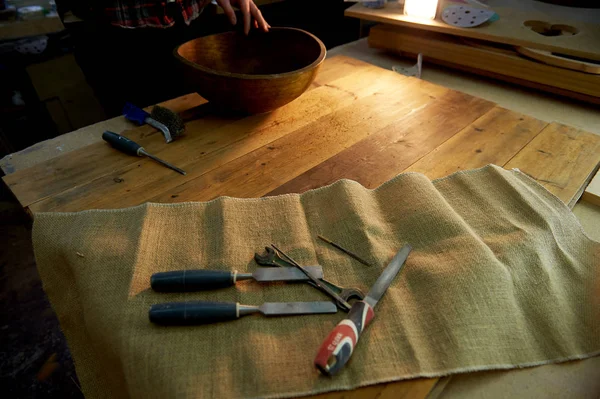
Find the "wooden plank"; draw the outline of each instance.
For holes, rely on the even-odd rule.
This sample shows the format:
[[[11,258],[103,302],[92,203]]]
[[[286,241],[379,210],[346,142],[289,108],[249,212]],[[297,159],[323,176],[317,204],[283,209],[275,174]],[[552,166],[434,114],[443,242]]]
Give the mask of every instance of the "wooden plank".
[[[345,56],[335,56],[330,58],[328,57],[320,69],[316,78],[312,85],[315,88],[346,76],[357,71],[357,68],[373,67],[373,65],[357,59]]]
[[[45,100],[45,105],[48,112],[53,121],[58,133],[63,134],[73,130],[73,128],[66,112],[64,108],[61,100],[57,97]]]
[[[377,48],[412,53],[422,53],[426,59],[431,59],[444,61],[515,78],[596,97],[600,100],[600,76],[572,70],[560,68],[535,61],[520,56],[515,52],[508,52],[504,49],[495,50],[490,47],[478,47],[465,43],[459,39],[448,35],[419,31],[387,25],[373,27],[369,36],[369,46]]]
[[[358,4],[348,8],[345,12],[346,16],[393,25],[416,28],[422,30],[450,34],[456,36],[464,37],[544,50],[596,60],[600,60],[600,25],[585,24],[578,21],[565,21],[564,17],[552,17],[538,12],[521,10],[515,7],[519,3],[513,3],[513,7],[494,7],[494,11],[500,16],[499,20],[473,29],[466,29],[457,27],[444,23],[441,19],[431,20],[411,17],[403,15],[403,7],[396,3],[387,3],[386,7],[381,9],[371,9]],[[564,24],[576,27],[580,33],[570,36],[543,36],[524,26],[524,21],[535,20],[547,22],[554,24]]]
[[[8,155],[0,160],[0,167],[6,175],[14,173],[17,171],[23,170],[69,152],[86,146],[94,143],[101,142],[101,134],[106,130],[114,131],[119,133],[131,129],[135,126],[132,122],[127,121],[122,115],[108,120],[96,123],[66,134],[36,144],[21,151]],[[191,93],[174,99],[172,99],[159,104],[176,112],[180,113],[205,103],[207,101],[195,93]]]
[[[194,132],[195,138],[191,140],[179,140],[162,148],[157,154],[167,159],[177,159],[177,165],[187,171],[187,176],[173,176],[173,172],[153,162],[146,160],[122,167],[87,184],[82,184],[34,205],[30,204],[32,211],[64,209],[65,204],[71,210],[97,207],[132,206],[151,199],[177,186],[194,179],[235,159],[314,122],[318,119],[364,98],[373,96],[378,91],[393,90],[394,85],[404,87],[400,83],[410,79],[401,75],[372,66],[358,68],[351,74],[310,91],[292,103],[269,114],[251,116],[218,126],[205,126],[202,119],[188,123],[189,130]],[[428,84],[432,91],[443,90],[434,85]],[[98,196],[97,192],[103,192],[103,197]]]
[[[147,169],[142,168],[146,180],[156,177],[151,174],[165,172],[151,161],[124,155],[111,148],[102,141],[51,159],[26,170],[4,177],[5,182],[11,189],[24,208],[33,203],[72,188],[86,184],[123,168],[137,168],[139,164],[151,169],[150,175]],[[232,125],[244,133],[250,128],[258,129],[270,120],[274,123],[281,123],[281,119],[294,119],[292,112],[295,105],[306,103],[314,105],[321,100],[315,100],[314,104],[309,99],[305,99],[307,93],[288,107],[286,111],[278,110],[268,115],[260,115],[247,118],[238,117],[232,118],[225,118],[210,114],[205,115],[206,111],[205,107],[201,106],[182,113],[184,119],[202,118],[186,123],[186,136],[166,146],[161,135],[157,130],[149,126],[142,126],[122,133],[145,147],[147,151],[174,163],[187,148],[190,158],[197,159],[199,154],[192,149],[206,146],[206,133],[218,136],[229,133],[216,130],[220,127],[244,119],[240,125]],[[370,71],[372,78],[365,80],[365,84],[376,78],[375,67],[359,61],[348,63],[347,57],[335,57],[326,62],[323,68],[326,72],[342,64],[354,65],[355,72]],[[320,89],[321,96],[327,96],[322,91],[326,90],[334,91],[337,99],[342,95],[348,97],[349,93],[340,93],[334,88]],[[327,79],[333,79],[334,75],[329,74],[324,78],[318,78],[319,84],[327,84]],[[60,179],[56,178],[60,174]]]
[[[0,40],[12,40],[26,37],[42,35],[59,32],[65,29],[58,15],[53,15],[42,18],[23,21],[19,20],[15,21],[4,21],[0,23]]]
[[[581,196],[587,184],[593,177],[597,171],[600,164],[600,136],[556,123],[549,125],[506,164],[506,168],[517,168],[530,176],[572,208]]]
[[[534,82],[484,70],[465,66],[460,64],[434,59],[428,59],[428,62],[471,73],[480,75],[494,79],[511,83],[517,85],[527,87],[546,92],[556,94],[592,104],[600,104],[600,97],[592,96],[576,92]],[[404,55],[410,54],[406,52],[401,53]],[[416,59],[416,54],[414,56]]]
[[[86,78],[76,61],[74,55],[68,54],[48,60],[43,62],[32,64],[25,68],[37,93],[40,100],[43,101],[56,96],[65,87],[82,82],[86,85]],[[51,79],[47,78],[52,75]]]
[[[586,189],[583,194],[582,199],[590,203],[600,206],[600,173],[597,173],[595,177],[592,180],[589,185]]]
[[[422,82],[374,67],[361,73],[349,76],[317,89],[303,97],[308,106],[297,103],[287,114],[287,119],[271,121],[262,125],[255,132],[247,123],[251,118],[242,119],[239,126],[226,126],[221,130],[206,133],[217,148],[201,157],[195,157],[189,166],[184,160],[185,154],[179,154],[178,158],[188,173],[185,179],[172,179],[172,171],[152,165],[156,169],[151,174],[136,167],[118,174],[119,184],[115,184],[112,174],[89,185],[73,189],[31,206],[33,211],[64,210],[74,210],[136,205],[145,201],[164,202],[195,200],[199,190],[205,196],[227,195],[238,196],[238,190],[244,191],[243,195],[262,195],[276,187],[275,182],[265,172],[273,173],[281,179],[299,168],[310,168],[383,124],[394,115],[402,115],[430,100],[429,93],[438,94],[447,90],[427,83],[428,92],[416,90]],[[315,118],[316,112],[327,118]],[[214,194],[222,188],[228,191]],[[396,83],[405,81],[410,83],[400,85]],[[104,196],[98,197],[97,192],[102,192]],[[269,159],[273,161],[266,167]],[[359,123],[365,124],[364,129]]]
[[[600,74],[600,63],[587,62],[579,60],[556,55],[548,51],[533,49],[522,47],[517,47],[516,50],[520,54],[545,63],[563,68],[571,69],[593,74]]]
[[[101,135],[103,131],[108,130],[120,133],[131,129],[135,126],[123,117],[119,116],[108,120],[97,123],[37,144],[24,150],[9,155],[0,160],[0,167],[6,175],[25,169],[63,154],[86,146],[101,141]],[[323,65],[312,87],[316,87],[351,72],[358,67],[370,66],[370,64],[353,58],[342,56],[330,57]],[[183,113],[184,120],[190,120],[190,116],[186,117],[185,111],[192,109],[207,102],[195,92],[160,103],[160,105],[178,113]],[[151,107],[145,109],[150,112]]]
[[[396,175],[424,156],[494,107],[493,103],[454,91],[450,91],[381,131],[368,137],[274,190],[267,195],[276,195],[288,193],[301,193],[308,190],[332,183],[342,178],[353,179],[368,188],[375,188]]]
[[[504,109],[500,107],[496,107],[490,111],[408,168],[407,171],[419,172],[424,174],[431,179],[441,178],[459,170],[479,168],[491,163],[503,166],[535,137],[547,124],[543,121]]]
[[[295,132],[247,154],[213,171],[166,192],[158,197],[152,198],[151,202],[171,202],[174,195],[176,201],[199,201],[208,200],[224,195],[238,197],[260,197],[273,190],[285,182],[301,174],[370,135],[374,134],[403,118],[414,110],[428,103],[432,94],[441,95],[448,89],[436,88],[437,92],[419,90],[420,80],[411,79],[404,85],[388,85],[372,95],[316,121]]]
[[[128,165],[137,165],[146,160],[125,155],[113,149],[103,142],[98,142],[54,158],[24,170],[16,172],[3,178],[3,179],[24,208],[35,202],[73,187],[84,184]],[[124,132],[123,134],[142,145],[148,152],[159,155],[165,146],[162,134],[150,126],[147,125]],[[206,118],[199,122],[195,121],[189,123],[196,125],[203,124],[208,128],[215,128],[225,123],[224,119],[212,118]],[[180,143],[176,142],[168,146],[179,147]],[[167,161],[175,162],[175,159],[166,158]]]
[[[417,379],[367,386],[348,391],[340,391],[310,396],[311,399],[365,399],[369,398],[376,399],[425,399],[438,381],[437,378],[422,378]]]

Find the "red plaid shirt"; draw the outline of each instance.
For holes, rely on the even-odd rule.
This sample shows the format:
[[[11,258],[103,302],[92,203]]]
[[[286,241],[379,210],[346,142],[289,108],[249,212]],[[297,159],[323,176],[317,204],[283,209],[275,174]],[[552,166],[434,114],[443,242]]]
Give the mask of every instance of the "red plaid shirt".
[[[172,27],[175,23],[175,19],[174,12],[180,12],[186,24],[188,24],[193,20],[199,16],[203,9],[211,0],[121,0],[119,1],[106,2],[110,7],[104,6],[103,10],[105,17],[111,24],[127,28],[154,27],[163,28]]]

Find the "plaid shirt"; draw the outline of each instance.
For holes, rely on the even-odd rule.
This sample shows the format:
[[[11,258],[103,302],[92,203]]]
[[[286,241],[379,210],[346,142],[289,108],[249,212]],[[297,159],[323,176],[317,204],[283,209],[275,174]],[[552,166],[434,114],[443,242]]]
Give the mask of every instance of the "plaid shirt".
[[[167,28],[173,26],[176,20],[174,12],[180,12],[186,24],[188,24],[200,15],[203,9],[211,0],[116,0],[109,3],[102,7],[104,16],[111,24],[126,28],[154,27],[163,28]]]

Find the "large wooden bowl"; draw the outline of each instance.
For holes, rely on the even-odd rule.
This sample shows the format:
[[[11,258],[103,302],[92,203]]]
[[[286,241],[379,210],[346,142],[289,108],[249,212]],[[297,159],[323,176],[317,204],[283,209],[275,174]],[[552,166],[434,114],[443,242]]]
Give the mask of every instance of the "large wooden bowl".
[[[214,104],[223,109],[253,114],[271,111],[288,103],[298,97],[309,87],[326,55],[325,46],[317,37],[300,29],[288,28],[271,28],[268,33],[254,31],[248,36],[238,32],[229,32],[198,38],[185,43],[175,49],[174,54],[183,66],[184,77],[189,87]]]

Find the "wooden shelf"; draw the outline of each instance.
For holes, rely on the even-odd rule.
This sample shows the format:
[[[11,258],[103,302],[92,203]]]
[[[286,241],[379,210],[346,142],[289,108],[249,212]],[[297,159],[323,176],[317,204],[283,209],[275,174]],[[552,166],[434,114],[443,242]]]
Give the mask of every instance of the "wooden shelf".
[[[587,24],[577,21],[559,20],[541,13],[504,7],[494,7],[494,11],[500,16],[499,20],[491,23],[487,23],[475,28],[460,28],[449,25],[438,19],[430,20],[410,17],[403,14],[403,7],[396,3],[388,3],[384,9],[373,9],[357,4],[344,11],[346,16],[388,24],[441,33],[462,37],[484,40],[517,46],[528,47],[581,57],[600,61],[600,25]],[[537,20],[555,24],[565,24],[575,27],[580,33],[570,36],[544,36],[533,31],[524,25],[524,21]],[[445,6],[441,5],[440,10]]]

